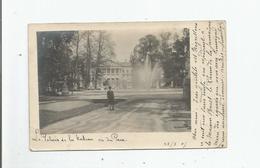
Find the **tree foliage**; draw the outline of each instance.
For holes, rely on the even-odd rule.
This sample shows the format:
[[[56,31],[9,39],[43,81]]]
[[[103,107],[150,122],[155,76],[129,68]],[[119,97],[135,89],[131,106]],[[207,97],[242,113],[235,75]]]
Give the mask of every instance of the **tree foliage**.
[[[147,35],[141,38],[138,43],[135,47],[131,56],[131,62],[133,66],[142,66],[145,58],[147,54],[149,54],[153,66],[155,62],[160,63],[164,73],[165,86],[169,86],[173,81],[175,86],[180,86],[186,74],[184,74],[187,62],[189,63],[189,29],[183,29],[183,31],[180,35],[176,33],[168,32],[161,32],[158,36],[152,35]]]
[[[160,56],[159,47],[160,43],[156,36],[149,34],[150,35],[146,35],[146,36],[139,39],[139,43],[135,46],[133,53],[131,56],[130,60],[133,65],[143,64],[147,55],[149,54],[149,57],[151,61],[152,65],[159,60]]]
[[[83,83],[83,87],[88,88],[91,81],[96,85],[97,81],[101,75],[101,73],[98,67],[104,64],[108,60],[113,59],[115,55],[113,46],[115,45],[111,40],[109,34],[105,31],[89,31],[73,31],[41,32],[37,32],[38,60],[38,68],[40,89],[40,93],[50,92],[50,90],[55,91],[61,89],[60,85],[66,83],[72,91],[74,89],[78,89],[81,87],[80,83]]]
[[[38,58],[38,72],[40,88],[40,92],[44,92],[46,89],[46,87],[57,88],[57,82],[64,79],[65,76],[69,75],[71,68],[70,66],[72,51],[69,46],[73,36],[74,36],[74,32],[38,32],[37,34]]]

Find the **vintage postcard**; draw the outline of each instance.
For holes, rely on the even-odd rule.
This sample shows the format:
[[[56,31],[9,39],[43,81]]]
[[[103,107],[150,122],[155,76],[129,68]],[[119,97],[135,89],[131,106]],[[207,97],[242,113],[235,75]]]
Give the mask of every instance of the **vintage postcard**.
[[[32,24],[28,25],[29,41],[29,81],[30,133],[30,147],[31,151],[52,150],[96,150],[119,149],[164,149],[187,148],[222,148],[227,146],[226,99],[226,21],[186,21],[184,22],[143,22],[109,23],[63,24]]]

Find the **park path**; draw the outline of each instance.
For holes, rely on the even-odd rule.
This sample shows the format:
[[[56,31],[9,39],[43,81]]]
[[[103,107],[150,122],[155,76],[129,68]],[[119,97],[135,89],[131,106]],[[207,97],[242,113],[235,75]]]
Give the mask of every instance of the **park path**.
[[[144,113],[139,113],[139,108],[141,108],[145,105],[141,103],[135,108],[130,111],[121,112],[116,109],[113,111],[108,111],[107,107],[98,109],[94,111],[78,116],[68,119],[49,125],[41,130],[43,134],[44,133],[78,133],[99,132],[112,132],[118,132],[118,131],[122,132],[145,131],[163,131],[163,124],[161,119],[156,115]]]
[[[114,132],[149,132],[188,131],[190,130],[190,111],[185,111],[184,104],[182,100],[182,94],[174,91],[170,92],[166,91],[155,93],[150,92],[148,94],[136,92],[135,94],[131,92],[117,96],[125,101],[118,102],[115,106],[115,111],[109,111],[108,108],[101,104],[99,108],[91,111],[88,111],[86,106],[86,112],[79,115],[50,124],[41,129],[41,133],[51,134],[52,133],[91,133]],[[90,95],[82,94],[83,95],[78,97],[79,102],[74,106],[79,106],[84,105],[84,97],[88,97]],[[52,104],[45,106],[55,111],[54,107],[48,107]],[[71,113],[75,112],[74,109],[70,109]],[[62,115],[63,111],[58,111],[59,114]]]

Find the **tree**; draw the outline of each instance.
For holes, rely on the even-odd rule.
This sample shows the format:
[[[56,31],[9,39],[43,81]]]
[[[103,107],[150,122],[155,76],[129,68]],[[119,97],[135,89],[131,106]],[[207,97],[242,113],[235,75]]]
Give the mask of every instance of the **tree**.
[[[105,63],[108,59],[112,59],[114,56],[113,42],[111,40],[110,36],[106,31],[96,30],[89,30],[85,31],[80,31],[76,33],[73,42],[74,60],[73,67],[74,65],[75,80],[78,84],[78,89],[80,86],[80,82],[83,82],[83,84],[85,88],[89,88],[91,83],[93,82],[94,86],[94,88],[97,88],[97,83],[100,78],[102,74],[99,67]],[[82,81],[79,80],[81,79]]]
[[[187,53],[189,50],[189,46],[185,44],[189,43],[189,34],[187,34],[188,30],[189,29],[183,29],[183,33],[185,31],[186,33],[180,36],[179,34],[175,33],[173,34],[169,32],[161,33],[160,36],[161,43],[160,48],[160,50],[162,53],[161,61],[164,72],[164,76],[166,84],[166,86],[169,86],[173,81],[175,87],[182,87],[183,79],[185,75],[184,72],[186,65],[185,67],[187,60],[189,63],[189,59],[185,58],[187,57]],[[189,57],[189,52],[188,55]]]
[[[139,64],[143,65],[146,57],[149,53],[149,57],[152,65],[153,67],[156,61],[157,62],[160,58],[159,48],[158,48],[160,43],[156,36],[149,34],[150,35],[146,35],[146,36],[139,39],[139,43],[135,46],[133,53],[131,56],[130,60],[133,65],[135,66]]]
[[[190,38],[189,29],[185,28],[184,30],[183,28],[183,35],[184,51],[185,61],[185,65],[184,67],[186,72],[184,77],[183,88],[183,97],[186,103],[188,111],[191,107],[191,102],[190,98],[191,96],[190,79],[190,72],[189,74],[190,68],[190,49],[189,51],[190,45]]]
[[[135,68],[133,69],[138,69],[138,67],[143,66],[145,58],[148,54],[151,61],[153,67],[156,62],[160,63],[161,68],[163,69],[164,75],[165,87],[169,87],[173,82],[175,87],[182,87],[183,80],[185,76],[184,71],[189,65],[186,64],[189,63],[189,29],[183,29],[183,35],[177,33],[167,32],[163,32],[159,34],[158,38],[154,35],[147,35],[139,39],[139,43],[135,46],[133,51],[130,57],[130,61]]]
[[[72,46],[74,55],[72,63],[73,75],[72,73],[73,89],[75,84],[78,87],[75,89],[80,89],[80,81],[82,76],[84,80],[85,86],[87,85],[88,77],[89,76],[87,72],[86,66],[87,58],[92,56],[90,51],[89,53],[89,47],[88,49],[87,47],[85,52],[83,46],[85,43],[89,43],[91,42],[86,42],[86,38],[89,39],[91,33],[89,32],[91,31],[79,31],[75,32],[72,42]],[[90,53],[90,55],[88,54]]]
[[[161,40],[160,48],[161,54],[162,52],[161,59],[161,64],[164,71],[164,75],[166,86],[170,85],[171,81],[173,81],[175,77],[176,71],[176,70],[174,67],[174,57],[175,59],[174,51],[172,47],[173,45],[171,41],[172,35],[170,32],[164,32],[160,34],[160,42]]]
[[[91,80],[91,71],[93,59],[94,55],[93,57],[94,50],[93,46],[94,40],[94,32],[92,31],[85,31],[84,34],[85,40],[83,44],[84,48],[83,56],[84,58],[82,62],[82,67],[81,72],[83,76],[84,84],[85,88],[88,88]]]
[[[59,81],[64,81],[66,77],[70,74],[70,58],[72,54],[72,50],[70,48],[70,43],[75,32],[69,31],[58,31],[54,32],[37,32],[38,60],[38,73],[39,79],[40,93],[43,93],[53,91],[56,89],[60,89]]]
[[[96,39],[97,41],[97,53],[95,63],[95,70],[94,85],[96,90],[97,88],[97,82],[100,78],[102,75],[102,73],[100,69],[100,66],[105,65],[103,64],[109,60],[113,59],[115,55],[113,45],[114,47],[114,43],[111,41],[110,37],[109,33],[108,35],[105,31],[98,31],[97,34],[98,34]]]
[[[65,82],[68,85],[70,90],[73,90],[76,85],[78,90],[82,85],[82,81],[85,88],[89,87],[90,82],[95,82],[95,88],[97,88],[97,82],[100,78],[102,74],[99,67],[103,65],[107,60],[113,59],[115,55],[113,46],[115,45],[111,40],[110,35],[106,31],[102,31],[96,30],[97,31],[88,30],[86,31],[62,31],[40,32],[37,33],[38,59],[38,70],[39,76],[40,94],[44,94],[49,91],[62,90],[62,86]]]

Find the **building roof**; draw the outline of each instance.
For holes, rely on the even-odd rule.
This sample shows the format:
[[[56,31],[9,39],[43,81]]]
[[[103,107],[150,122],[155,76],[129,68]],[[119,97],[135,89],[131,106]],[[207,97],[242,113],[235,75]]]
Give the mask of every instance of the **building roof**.
[[[100,67],[131,67],[131,63],[127,62],[117,62],[110,60],[108,61],[103,65]]]

